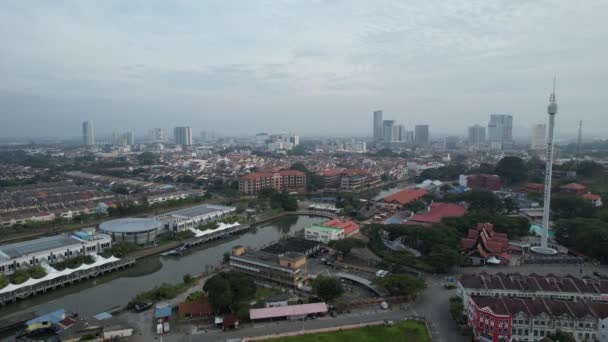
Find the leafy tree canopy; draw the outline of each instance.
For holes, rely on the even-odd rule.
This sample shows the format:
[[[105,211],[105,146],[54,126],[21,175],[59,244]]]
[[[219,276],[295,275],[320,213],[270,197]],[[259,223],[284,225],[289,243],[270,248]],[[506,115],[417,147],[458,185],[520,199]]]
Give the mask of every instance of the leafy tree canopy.
[[[337,278],[329,277],[324,277],[320,276],[313,280],[311,284],[312,290],[315,295],[320,298],[326,301],[330,301],[339,297],[344,293],[344,289],[341,283]]]

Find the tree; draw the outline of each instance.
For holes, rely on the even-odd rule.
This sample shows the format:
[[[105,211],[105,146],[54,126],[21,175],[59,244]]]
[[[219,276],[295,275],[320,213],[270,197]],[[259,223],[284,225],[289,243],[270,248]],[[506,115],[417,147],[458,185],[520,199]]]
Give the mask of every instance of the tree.
[[[143,152],[137,156],[138,162],[143,165],[152,165],[158,163],[159,159],[157,155],[151,152]]]
[[[191,175],[181,175],[177,178],[177,182],[182,183],[194,183],[196,179]]]
[[[331,241],[329,245],[333,248],[337,250],[345,256],[349,254],[353,248],[364,247],[365,243],[361,240],[354,238],[349,237],[338,240]]]
[[[597,176],[603,173],[603,166],[593,161],[581,161],[576,167],[576,171],[579,176],[591,178],[592,177]]]
[[[581,217],[589,218],[595,215],[595,209],[590,201],[582,198],[570,195],[562,195],[558,196],[554,196],[551,200],[551,213],[554,219]]]
[[[574,218],[558,220],[555,225],[555,236],[558,242],[563,245],[584,252],[587,256],[605,261],[608,260],[608,223],[594,218],[584,218],[576,217]]]
[[[306,173],[306,180],[307,190],[311,191],[315,191],[319,189],[323,188],[323,181],[322,177],[311,171],[307,169],[307,168],[302,162],[297,162],[291,165],[290,170],[297,170]]]
[[[398,296],[411,295],[415,295],[425,287],[424,281],[414,276],[407,274],[391,274],[379,279],[376,283],[389,291],[393,295]]]
[[[220,273],[207,280],[203,288],[209,298],[210,305],[219,313],[232,312],[237,311],[242,302],[246,302],[254,298],[256,290],[255,284],[252,279],[242,273],[234,272],[228,272],[226,273]]]
[[[495,173],[500,176],[504,183],[510,185],[520,183],[525,181],[527,177],[527,171],[526,166],[524,162],[521,158],[510,156],[508,156],[501,159],[497,165],[495,169]]]
[[[464,307],[463,302],[461,298],[457,296],[455,296],[450,298],[449,303],[449,310],[450,314],[456,323],[461,324],[466,324],[466,317],[464,314]]]
[[[129,194],[129,190],[127,186],[123,184],[115,184],[111,186],[111,191],[116,194]]]
[[[404,204],[404,209],[406,209],[412,212],[417,212],[426,208],[427,206],[424,202],[420,200],[416,200],[406,204],[405,206]]]
[[[220,273],[207,280],[204,285],[203,289],[206,293],[208,297],[210,304],[216,312],[224,312],[228,311],[229,307],[233,300],[232,293],[230,289],[230,285],[227,279]]]
[[[344,293],[344,289],[341,283],[337,278],[329,277],[324,277],[320,276],[312,281],[311,285],[313,293],[318,297],[326,301],[330,301],[339,297]]]
[[[461,259],[461,255],[453,248],[443,248],[440,246],[434,246],[426,258],[428,262],[437,272],[441,273],[445,273],[449,271],[451,267],[459,263]]]
[[[547,337],[554,341],[563,342],[576,342],[576,340],[572,334],[570,333],[564,332],[560,330],[558,330],[554,333],[548,332]]]

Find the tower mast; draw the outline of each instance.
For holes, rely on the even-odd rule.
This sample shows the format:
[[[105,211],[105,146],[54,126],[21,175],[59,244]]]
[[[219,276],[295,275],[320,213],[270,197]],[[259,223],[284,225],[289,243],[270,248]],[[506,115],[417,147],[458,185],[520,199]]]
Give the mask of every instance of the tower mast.
[[[556,102],[555,87],[555,78],[554,80],[553,91],[550,96],[550,101],[548,107],[549,121],[546,156],[546,164],[544,188],[544,202],[543,219],[542,223],[543,227],[540,246],[536,246],[531,248],[536,253],[548,255],[556,254],[558,252],[548,246],[548,235],[550,215],[551,186],[552,176],[552,170],[554,151],[554,129],[555,117],[558,107]]]

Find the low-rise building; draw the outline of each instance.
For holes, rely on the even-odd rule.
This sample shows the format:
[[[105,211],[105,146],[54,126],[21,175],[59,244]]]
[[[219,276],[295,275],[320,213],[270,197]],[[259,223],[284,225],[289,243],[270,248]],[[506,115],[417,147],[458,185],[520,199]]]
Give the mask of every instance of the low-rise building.
[[[428,211],[423,213],[413,215],[407,222],[409,224],[416,224],[429,225],[441,222],[442,218],[453,217],[461,217],[465,215],[466,211],[466,207],[463,205],[455,203],[441,202],[433,202],[429,207]]]
[[[384,198],[383,197],[383,202],[392,204],[405,205],[420,199],[429,193],[425,189],[415,188],[409,188],[397,192],[390,195]]]
[[[218,220],[224,217],[232,214],[236,212],[236,207],[216,205],[204,204],[197,206],[179,210],[163,214],[159,219],[163,224],[164,230],[178,232],[186,230],[190,228],[195,228],[199,225]]]
[[[342,229],[344,237],[347,237],[357,233],[359,230],[360,226],[353,221],[351,220],[341,220],[336,218],[322,223],[321,225],[326,227],[330,227]]]
[[[504,342],[513,341],[539,341],[550,333],[554,333],[558,330],[572,335],[577,342],[586,341],[608,341],[607,327],[608,321],[608,303],[543,299],[535,299],[500,297],[471,297],[465,306],[469,326],[473,328],[474,337],[478,341]]]
[[[51,264],[69,259],[77,256],[93,254],[98,254],[106,249],[111,247],[112,241],[110,235],[82,232],[71,235],[59,235],[41,238],[33,240],[9,244],[0,246],[0,274],[5,274],[9,275],[20,269],[24,269],[44,263]]]
[[[251,173],[241,177],[239,180],[239,192],[248,195],[254,195],[264,189],[271,188],[278,191],[299,192],[306,192],[306,175],[304,172],[296,170],[283,170],[285,171],[269,172],[259,172]]]
[[[509,242],[507,234],[495,232],[493,224],[489,223],[478,223],[476,227],[468,231],[467,237],[460,240],[459,247],[460,251],[471,260],[473,265],[486,264],[507,264],[511,259]]]
[[[253,277],[255,281],[268,284],[276,285],[288,288],[298,288],[308,275],[307,268],[307,261],[306,257],[303,253],[293,252],[288,252],[281,254],[275,254],[267,252],[246,249],[242,246],[237,246],[233,248],[230,258],[230,266],[235,271],[243,273]]]
[[[345,237],[343,229],[334,227],[328,227],[321,225],[314,224],[305,228],[305,239],[325,243],[329,243],[330,241],[339,240]]]
[[[474,190],[485,190],[496,191],[500,190],[502,186],[500,177],[498,175],[490,174],[476,174],[474,175],[469,175],[467,178],[467,182],[466,186]]]
[[[464,303],[472,296],[477,296],[531,298],[540,298],[568,300],[608,301],[608,280],[592,278],[578,278],[570,276],[560,277],[554,275],[544,276],[535,274],[523,275],[518,273],[506,274],[501,273],[493,274],[483,273],[463,275],[459,280],[457,286],[457,295],[462,298]]]

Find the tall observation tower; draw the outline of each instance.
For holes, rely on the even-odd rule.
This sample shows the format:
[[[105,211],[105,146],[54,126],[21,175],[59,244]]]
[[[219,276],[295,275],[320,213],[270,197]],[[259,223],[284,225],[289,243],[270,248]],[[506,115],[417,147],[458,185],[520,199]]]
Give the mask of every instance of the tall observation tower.
[[[540,246],[536,246],[531,248],[532,251],[539,254],[550,255],[557,254],[557,250],[548,247],[548,236],[550,213],[551,186],[552,174],[552,170],[554,151],[553,145],[554,137],[554,130],[555,116],[558,108],[555,95],[555,80],[552,94],[550,96],[550,102],[548,106],[549,121],[547,141],[546,160],[546,166],[544,188],[544,196],[543,227]]]

